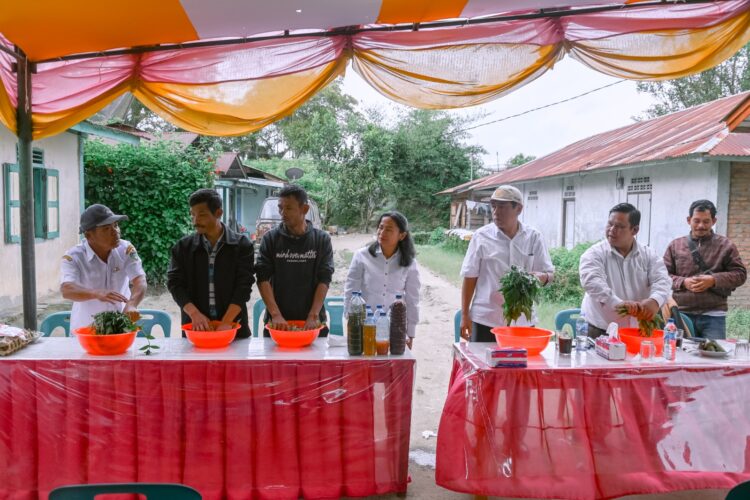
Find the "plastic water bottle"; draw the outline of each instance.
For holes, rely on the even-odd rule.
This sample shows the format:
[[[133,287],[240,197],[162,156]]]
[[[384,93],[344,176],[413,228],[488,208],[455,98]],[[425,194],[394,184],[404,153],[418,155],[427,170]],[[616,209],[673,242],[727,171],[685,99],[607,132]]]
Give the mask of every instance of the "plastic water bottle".
[[[352,296],[347,313],[347,344],[349,355],[362,355],[363,351],[363,330],[366,317],[366,305],[364,300],[361,295],[361,292],[352,292]]]
[[[671,317],[664,328],[664,340],[663,355],[666,360],[672,361],[676,359],[676,347],[677,327],[674,321]]]
[[[587,343],[588,337],[588,323],[583,312],[582,311],[576,321],[576,351],[585,351],[588,347]]]
[[[372,356],[376,355],[376,325],[373,310],[368,306],[366,319],[363,328],[363,352],[365,356]]]
[[[389,351],[390,341],[390,321],[382,305],[377,305],[376,310],[376,349],[378,355],[387,355]]]

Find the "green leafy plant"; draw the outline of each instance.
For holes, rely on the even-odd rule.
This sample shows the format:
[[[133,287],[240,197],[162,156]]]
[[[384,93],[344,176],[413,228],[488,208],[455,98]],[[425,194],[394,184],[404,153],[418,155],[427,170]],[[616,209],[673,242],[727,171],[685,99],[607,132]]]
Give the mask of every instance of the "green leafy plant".
[[[128,333],[140,329],[140,327],[132,321],[129,315],[118,311],[104,311],[93,316],[94,321],[92,325],[95,335],[110,335]],[[150,341],[156,339],[148,333],[145,337],[147,340],[147,344],[139,349],[145,352],[146,355],[150,355],[152,349],[159,349],[159,345],[152,345]]]
[[[657,314],[653,319],[649,320],[638,318],[638,324],[639,336],[644,337],[652,337],[654,330],[663,328],[664,324],[663,318]],[[622,316],[628,316],[628,309],[623,305],[616,307],[616,312]]]
[[[131,320],[129,316],[121,312],[115,311],[104,311],[93,316],[94,321],[92,325],[96,335],[111,335],[131,332],[138,329],[138,326]]]
[[[510,271],[503,276],[500,281],[500,292],[504,295],[503,313],[508,327],[512,322],[517,320],[523,313],[529,322],[531,319],[533,303],[536,301],[541,289],[541,284],[535,276],[522,269],[512,265]]]

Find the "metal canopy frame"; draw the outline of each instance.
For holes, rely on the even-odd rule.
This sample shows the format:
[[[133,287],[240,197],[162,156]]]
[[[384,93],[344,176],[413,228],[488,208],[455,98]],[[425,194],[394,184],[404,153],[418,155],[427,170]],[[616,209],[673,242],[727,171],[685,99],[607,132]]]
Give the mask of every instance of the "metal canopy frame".
[[[291,33],[288,29],[278,35],[219,39],[173,44],[164,44],[82,53],[31,62],[19,46],[12,50],[2,45],[0,49],[16,59],[14,67],[17,77],[17,124],[20,204],[23,304],[24,328],[37,330],[36,311],[37,303],[36,290],[33,177],[32,162],[32,76],[36,71],[36,65],[41,63],[77,60],[129,54],[134,54],[210,46],[234,45],[257,41],[318,36],[322,37],[348,35],[366,32],[411,31],[433,28],[466,26],[516,20],[544,18],[558,18],[599,12],[668,5],[679,2],[691,4],[714,3],[714,0],[657,0],[629,4],[586,7],[576,9],[564,8],[545,9],[525,14],[491,16],[473,19],[397,24],[385,26],[360,27],[352,26],[311,33]]]

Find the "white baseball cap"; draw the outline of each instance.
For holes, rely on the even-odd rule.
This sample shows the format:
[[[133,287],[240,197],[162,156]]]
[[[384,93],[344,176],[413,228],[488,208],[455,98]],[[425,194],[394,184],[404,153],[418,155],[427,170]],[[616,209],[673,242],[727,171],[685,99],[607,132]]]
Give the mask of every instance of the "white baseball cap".
[[[519,189],[513,186],[509,185],[502,185],[497,187],[490,198],[490,200],[515,202],[519,204],[523,205],[523,198],[522,194]]]

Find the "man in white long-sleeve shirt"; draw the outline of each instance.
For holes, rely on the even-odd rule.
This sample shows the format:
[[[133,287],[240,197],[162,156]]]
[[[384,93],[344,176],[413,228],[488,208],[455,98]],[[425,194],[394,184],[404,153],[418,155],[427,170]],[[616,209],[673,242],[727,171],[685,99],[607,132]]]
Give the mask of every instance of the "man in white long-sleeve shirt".
[[[616,322],[622,327],[637,326],[637,318],[652,319],[671,295],[671,281],[662,258],[652,249],[637,242],[636,237],[639,229],[640,213],[632,204],[620,203],[610,210],[604,240],[589,248],[581,257],[579,268],[581,283],[585,291],[581,308],[589,325],[589,336],[595,338],[604,333],[610,322]],[[615,309],[622,305],[628,310],[628,316],[622,317]]]
[[[461,272],[463,279],[460,329],[462,338],[475,342],[494,342],[495,338],[491,331],[493,327],[506,325],[503,315],[504,297],[499,290],[501,278],[514,266],[534,274],[544,286],[553,280],[554,268],[542,236],[535,228],[521,224],[518,219],[523,209],[522,193],[511,185],[502,185],[496,189],[490,199],[493,221],[477,230],[473,235],[463,262]],[[537,321],[536,312],[532,309],[532,318],[528,319],[522,315],[514,324],[521,326],[534,326]]]

